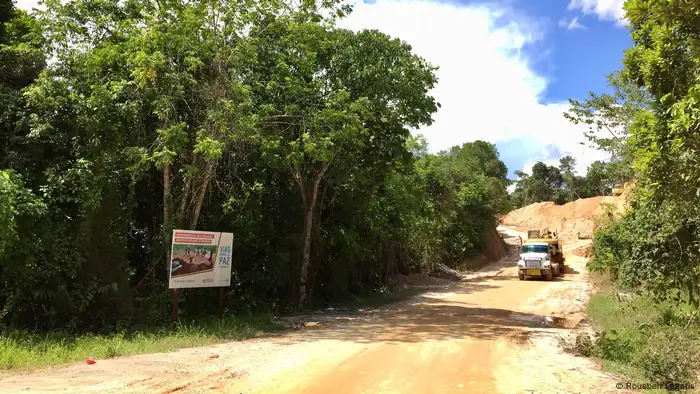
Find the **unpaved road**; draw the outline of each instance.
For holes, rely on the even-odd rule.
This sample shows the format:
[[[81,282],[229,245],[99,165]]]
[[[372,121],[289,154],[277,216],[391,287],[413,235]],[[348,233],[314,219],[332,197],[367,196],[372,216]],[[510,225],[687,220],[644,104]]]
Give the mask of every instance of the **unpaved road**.
[[[0,377],[0,393],[30,393],[59,392],[82,393],[275,393],[334,394],[387,393],[503,393],[618,392],[614,378],[603,373],[589,360],[564,353],[558,346],[558,338],[572,335],[572,328],[580,322],[590,287],[582,258],[568,254],[566,276],[551,282],[536,280],[518,281],[513,258],[493,264],[461,283],[376,310],[349,314],[325,314],[306,317],[321,324],[277,337],[182,350],[171,353],[143,355],[98,361],[95,365],[77,364],[23,374],[11,374]],[[546,316],[553,316],[554,324],[545,323]]]

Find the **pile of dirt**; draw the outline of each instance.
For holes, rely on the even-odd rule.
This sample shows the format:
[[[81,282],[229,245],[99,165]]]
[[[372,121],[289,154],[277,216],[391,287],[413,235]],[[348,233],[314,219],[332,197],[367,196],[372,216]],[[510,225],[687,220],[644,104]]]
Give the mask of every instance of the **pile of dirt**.
[[[506,256],[506,250],[504,246],[502,238],[499,233],[495,225],[491,230],[489,241],[489,244],[486,251],[484,252],[484,256],[488,263],[494,262],[498,261]]]
[[[557,205],[552,202],[545,202],[535,203],[510,212],[501,218],[501,224],[515,227],[521,231],[534,230],[548,230],[556,232],[560,238],[567,240],[590,237],[595,229],[595,219],[604,212],[606,203],[616,208],[618,212],[623,212],[626,208],[626,201],[630,186],[626,185],[625,192],[620,196],[603,196],[581,199],[562,205]]]
[[[503,238],[495,225],[490,231],[489,235],[488,244],[485,250],[480,255],[461,262],[456,267],[458,271],[467,272],[475,271],[480,269],[491,263],[499,261],[509,254],[509,251],[504,244]]]
[[[571,252],[574,255],[586,258],[590,257],[591,249],[592,245],[591,244],[587,244],[587,245],[582,246],[572,249]]]

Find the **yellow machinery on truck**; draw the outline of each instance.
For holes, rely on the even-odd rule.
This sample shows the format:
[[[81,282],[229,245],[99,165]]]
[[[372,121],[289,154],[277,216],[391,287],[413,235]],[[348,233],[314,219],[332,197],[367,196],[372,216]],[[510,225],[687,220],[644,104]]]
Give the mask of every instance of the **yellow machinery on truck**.
[[[556,234],[547,230],[541,232],[537,230],[528,230],[528,240],[521,247],[521,252],[520,259],[518,263],[518,271],[519,279],[523,280],[527,277],[543,277],[548,280],[560,276],[563,271],[564,265],[564,261],[562,245]]]
[[[614,196],[619,196],[623,194],[624,192],[624,190],[623,185],[617,184],[613,186],[613,187],[611,190],[611,194]]]

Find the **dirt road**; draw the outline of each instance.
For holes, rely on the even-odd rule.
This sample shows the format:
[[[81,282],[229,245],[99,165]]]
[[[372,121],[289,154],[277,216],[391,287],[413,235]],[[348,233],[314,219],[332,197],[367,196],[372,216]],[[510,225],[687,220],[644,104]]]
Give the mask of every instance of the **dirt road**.
[[[512,258],[493,264],[461,283],[376,310],[338,314],[327,313],[308,317],[315,325],[275,338],[217,345],[162,354],[154,354],[99,361],[94,365],[79,364],[20,375],[8,376],[0,379],[0,392],[137,393],[309,393],[357,394],[364,393],[448,393],[621,392],[615,388],[616,380],[602,372],[589,360],[572,356],[559,349],[558,338],[572,335],[571,328],[580,324],[589,289],[584,259],[568,254],[566,275],[552,282],[536,280],[518,281]]]

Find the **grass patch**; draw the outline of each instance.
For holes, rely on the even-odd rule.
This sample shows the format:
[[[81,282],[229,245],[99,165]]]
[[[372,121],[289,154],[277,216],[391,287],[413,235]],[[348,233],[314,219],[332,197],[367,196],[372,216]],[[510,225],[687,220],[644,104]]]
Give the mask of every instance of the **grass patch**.
[[[89,358],[102,359],[128,355],[171,351],[182,348],[207,345],[262,336],[269,333],[281,330],[281,325],[275,323],[270,315],[255,315],[242,317],[226,317],[220,322],[216,319],[181,324],[176,330],[167,329],[125,332],[109,335],[84,335],[76,337],[60,332],[45,334],[37,334],[20,331],[4,331],[0,337],[0,369],[30,369],[85,360]]]
[[[620,290],[607,276],[597,275],[592,277],[598,291],[590,300],[587,308],[588,314],[597,331],[597,337],[590,340],[586,337],[577,337],[576,348],[580,354],[601,359],[605,370],[625,376],[630,382],[667,384],[672,383],[691,383],[697,385],[697,369],[700,364],[700,328],[695,319],[691,319],[694,310],[688,303],[656,302],[650,297],[644,295],[628,296],[619,296]]]

